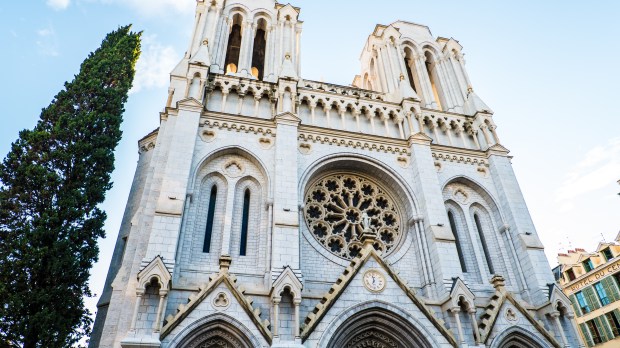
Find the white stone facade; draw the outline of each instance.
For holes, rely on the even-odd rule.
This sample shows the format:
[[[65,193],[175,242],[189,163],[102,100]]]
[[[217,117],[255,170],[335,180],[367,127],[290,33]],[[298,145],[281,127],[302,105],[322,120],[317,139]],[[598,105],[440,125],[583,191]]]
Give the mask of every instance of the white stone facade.
[[[510,163],[508,152],[499,142],[492,111],[473,91],[458,40],[433,37],[426,26],[401,21],[376,27],[362,51],[362,72],[349,87],[302,79],[300,69],[300,9],[271,0],[197,1],[193,39],[185,57],[172,72],[170,89],[160,128],[140,141],[140,160],[89,346],[106,348],[147,347],[181,348],[212,347],[583,347],[574,331],[570,301],[554,292],[554,280]]]

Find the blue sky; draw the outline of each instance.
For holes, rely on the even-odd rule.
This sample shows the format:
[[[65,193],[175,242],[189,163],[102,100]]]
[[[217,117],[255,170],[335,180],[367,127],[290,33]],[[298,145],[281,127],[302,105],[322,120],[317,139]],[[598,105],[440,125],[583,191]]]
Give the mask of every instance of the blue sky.
[[[428,25],[435,36],[454,37],[463,45],[469,74],[477,93],[494,111],[501,143],[512,151],[514,168],[552,266],[558,251],[578,247],[592,249],[603,239],[612,240],[620,229],[620,187],[616,182],[620,177],[620,116],[618,112],[620,72],[619,63],[620,1],[516,1],[468,0],[419,1],[413,0],[353,1],[297,0],[292,4],[302,8],[301,18],[305,21],[302,39],[302,77],[348,85],[360,68],[358,58],[366,38],[377,23],[386,24],[400,19]],[[195,0],[25,0],[0,2],[0,42],[2,46],[0,61],[4,69],[0,86],[0,101],[4,110],[0,115],[0,156],[4,157],[20,130],[34,126],[41,110],[77,71],[83,59],[99,45],[105,34],[121,25],[132,23],[135,29],[144,31],[143,52],[134,89],[126,107],[123,139],[117,151],[114,187],[103,206],[109,216],[106,226],[108,237],[101,241],[101,260],[93,269],[91,281],[93,291],[98,294],[102,288],[137,161],[137,140],[158,126],[159,115],[166,100],[168,74],[188,46]],[[88,301],[94,310],[95,298]]]

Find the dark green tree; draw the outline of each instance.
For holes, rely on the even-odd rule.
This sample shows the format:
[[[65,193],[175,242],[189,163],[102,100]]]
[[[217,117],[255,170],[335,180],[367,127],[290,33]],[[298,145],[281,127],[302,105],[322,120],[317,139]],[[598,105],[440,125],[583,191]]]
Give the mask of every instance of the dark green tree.
[[[135,73],[135,66],[140,54],[140,33],[134,33],[128,25],[108,34],[99,48],[82,63],[79,74],[60,91],[49,106],[42,110],[38,124],[31,130],[23,130],[0,166],[0,344],[4,347],[47,348],[72,346],[89,333],[92,320],[83,300],[85,296],[92,296],[88,286],[89,272],[99,253],[97,240],[104,236],[105,212],[98,208],[111,186],[111,174],[114,168],[114,151],[121,138],[122,116]]]

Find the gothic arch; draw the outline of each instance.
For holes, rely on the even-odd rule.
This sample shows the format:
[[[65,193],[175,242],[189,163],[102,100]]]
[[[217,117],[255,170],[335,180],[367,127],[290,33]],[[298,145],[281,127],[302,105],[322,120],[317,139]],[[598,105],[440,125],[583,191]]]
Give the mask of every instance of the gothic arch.
[[[381,342],[377,347],[394,348],[407,348],[411,347],[428,348],[439,346],[433,339],[434,335],[426,330],[414,319],[407,313],[394,306],[383,302],[374,301],[360,304],[340,314],[334,322],[330,323],[327,330],[323,334],[318,346],[330,348],[347,348],[370,347],[375,345],[367,345],[367,342]]]
[[[494,339],[490,347],[493,348],[543,348],[549,346],[534,334],[524,329],[516,327],[513,327],[494,338]]]
[[[202,159],[197,162],[197,164],[190,175],[191,182],[189,183],[188,187],[194,187],[195,182],[198,178],[200,171],[210,163],[214,159],[220,156],[227,155],[235,155],[243,157],[254,164],[260,171],[266,181],[265,185],[262,185],[264,190],[268,192],[272,192],[271,187],[271,183],[272,181],[268,171],[266,169],[267,167],[260,157],[246,148],[239,146],[230,146],[226,147],[220,148],[205,155]]]
[[[243,324],[234,318],[224,314],[216,314],[211,316],[206,317],[191,324],[178,334],[170,343],[167,347],[172,348],[245,348],[265,347],[265,345]]]

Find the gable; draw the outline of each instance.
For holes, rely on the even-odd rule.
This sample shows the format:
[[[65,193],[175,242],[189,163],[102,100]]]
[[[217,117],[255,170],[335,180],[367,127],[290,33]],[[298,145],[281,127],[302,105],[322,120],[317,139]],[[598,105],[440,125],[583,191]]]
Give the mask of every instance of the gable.
[[[332,331],[337,329],[335,321],[342,321],[347,316],[342,314],[348,311],[352,316],[355,312],[354,308],[358,305],[369,304],[373,303],[387,305],[389,310],[396,313],[401,312],[413,327],[419,330],[424,336],[436,340],[429,343],[434,347],[457,347],[458,344],[452,332],[445,327],[443,320],[435,317],[434,312],[425,304],[396,272],[388,266],[376,252],[372,246],[367,244],[358,257],[353,260],[329,291],[305,320],[301,335],[303,340],[315,341],[328,339],[323,332],[315,332],[318,327],[330,327]],[[365,287],[363,279],[365,274],[371,270],[378,272],[385,281],[385,286],[381,291],[373,292]]]
[[[171,334],[179,332],[181,328],[209,315],[219,313],[220,311],[233,312],[237,313],[237,319],[243,321],[250,328],[258,333],[270,344],[272,340],[272,334],[269,328],[269,321],[260,319],[261,309],[252,307],[252,300],[244,295],[244,289],[236,284],[236,278],[223,271],[210,277],[210,282],[201,288],[198,294],[190,296],[187,304],[180,304],[175,315],[169,315],[166,319],[165,325],[161,331],[161,338],[162,340]]]

